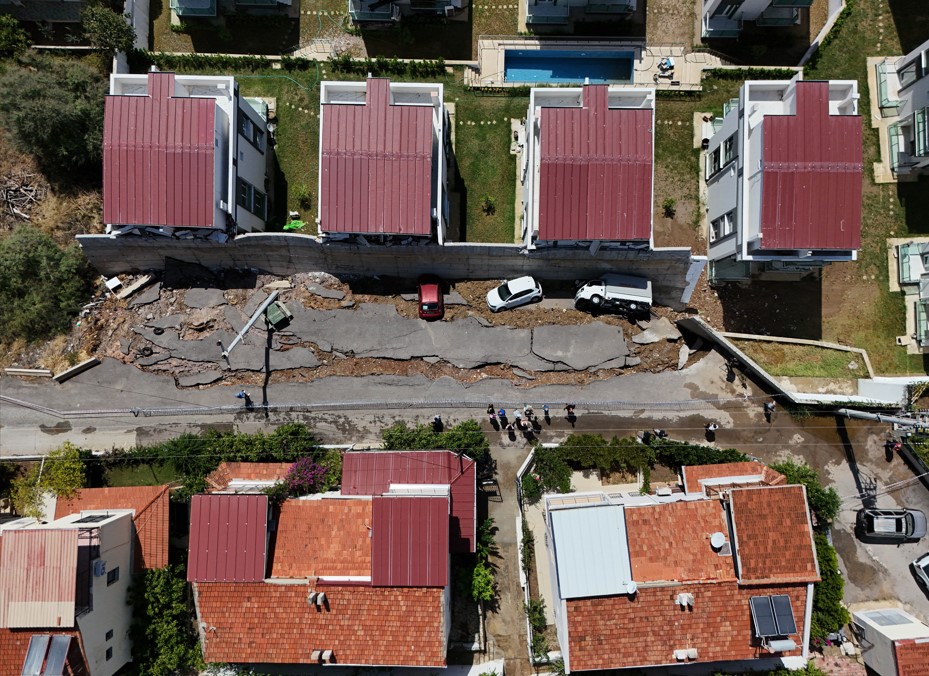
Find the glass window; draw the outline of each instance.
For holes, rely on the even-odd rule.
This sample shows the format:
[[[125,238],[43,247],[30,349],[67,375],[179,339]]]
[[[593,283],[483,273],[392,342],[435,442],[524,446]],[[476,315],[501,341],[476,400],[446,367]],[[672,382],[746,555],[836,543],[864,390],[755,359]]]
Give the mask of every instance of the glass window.
[[[726,139],[723,145],[723,153],[722,164],[724,165],[731,161],[735,158],[735,134],[734,134],[727,139]]]
[[[107,572],[107,587],[115,583],[119,580],[119,567],[117,567]]]
[[[237,204],[257,216],[263,219],[266,217],[266,195],[250,184],[242,179],[238,179],[237,194]]]
[[[243,136],[249,143],[256,147],[259,151],[264,152],[264,132],[241,110],[239,110],[239,121],[238,128],[239,134]]]
[[[718,147],[707,155],[707,165],[706,176],[709,178],[720,170],[721,166],[721,148]]]
[[[105,639],[106,640],[108,641],[112,639],[114,635],[114,631],[111,629],[106,632]]]
[[[710,222],[710,241],[712,242],[730,235],[734,232],[734,211],[731,211]]]
[[[113,648],[111,647],[106,649],[105,658],[108,661],[112,659],[113,655]]]
[[[924,108],[917,111],[914,116],[915,128],[915,155],[920,156],[924,156],[929,155],[929,130],[926,129],[929,124],[929,108]]]

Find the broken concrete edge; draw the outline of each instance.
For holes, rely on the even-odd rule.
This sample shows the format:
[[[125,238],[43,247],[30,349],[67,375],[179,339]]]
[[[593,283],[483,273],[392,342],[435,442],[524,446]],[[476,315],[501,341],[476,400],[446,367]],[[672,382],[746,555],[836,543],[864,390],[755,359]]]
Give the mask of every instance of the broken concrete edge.
[[[3,370],[6,375],[20,377],[47,377],[49,378],[54,377],[52,371],[48,369],[31,369],[10,367]]]
[[[155,276],[151,274],[146,274],[127,287],[126,287],[115,296],[119,299],[125,299],[129,297],[155,280]]]
[[[100,364],[100,359],[93,357],[58,374],[53,376],[53,378],[56,382],[61,383]]]

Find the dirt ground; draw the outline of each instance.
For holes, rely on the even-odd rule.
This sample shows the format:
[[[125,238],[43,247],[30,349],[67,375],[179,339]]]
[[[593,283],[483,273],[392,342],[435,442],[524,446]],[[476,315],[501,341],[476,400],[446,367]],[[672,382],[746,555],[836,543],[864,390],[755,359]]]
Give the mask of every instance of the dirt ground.
[[[696,5],[692,0],[648,0],[647,7],[646,34],[646,43],[650,45],[669,44],[682,45],[689,48],[694,44],[695,37],[694,33]]]

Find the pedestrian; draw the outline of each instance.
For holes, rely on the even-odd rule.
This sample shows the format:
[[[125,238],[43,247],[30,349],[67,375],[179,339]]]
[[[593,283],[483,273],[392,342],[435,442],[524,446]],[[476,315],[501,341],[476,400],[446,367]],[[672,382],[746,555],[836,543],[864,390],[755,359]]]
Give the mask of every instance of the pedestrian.
[[[503,421],[506,417],[506,411],[504,408],[500,408],[498,413],[498,417]]]
[[[520,423],[522,416],[521,412],[517,409],[516,409],[513,414],[514,420],[518,426],[519,422]]]
[[[440,414],[436,414],[433,419],[433,423],[434,431],[441,432],[443,428],[443,422]]]
[[[243,399],[248,399],[249,397],[248,393],[244,390],[242,390],[236,394],[236,398]]]
[[[488,416],[490,421],[492,424],[496,422],[496,410],[493,404],[489,404],[487,407],[486,412]]]
[[[719,429],[719,425],[718,424],[714,422],[710,422],[705,426],[705,430],[710,434],[714,433]]]
[[[566,411],[567,415],[569,418],[574,416],[575,409],[575,405],[573,404],[565,404],[564,409]]]
[[[668,436],[666,430],[662,429],[654,429],[653,432],[654,436],[658,438],[659,439],[666,439]]]
[[[531,404],[526,403],[528,404],[524,404],[524,408],[523,410],[525,415],[527,419],[531,420],[534,415],[534,410]]]

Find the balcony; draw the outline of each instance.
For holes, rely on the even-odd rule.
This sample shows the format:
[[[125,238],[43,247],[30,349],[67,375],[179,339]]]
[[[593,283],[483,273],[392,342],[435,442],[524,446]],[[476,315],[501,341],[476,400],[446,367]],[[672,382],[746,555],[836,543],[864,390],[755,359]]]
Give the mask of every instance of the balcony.
[[[216,0],[170,0],[170,9],[180,18],[203,17],[214,17],[217,13]]]
[[[616,0],[613,2],[602,2],[590,3],[586,6],[585,13],[588,15],[606,14],[611,15],[622,15],[634,13],[636,6],[636,0]]]
[[[899,95],[899,81],[896,72],[896,59],[885,59],[875,66],[878,91],[879,106],[882,117],[893,117],[898,115],[900,106]]]
[[[803,8],[808,8],[813,4],[813,0],[772,0],[770,7],[780,7]]]
[[[738,38],[742,30],[742,23],[741,19],[731,19],[724,16],[711,17],[704,14],[703,21],[702,37],[711,39],[720,38]]]
[[[444,16],[446,13],[455,9],[450,2],[443,0],[412,0],[409,8],[412,13],[430,15],[428,14]]]
[[[351,20],[355,23],[379,23],[398,22],[400,19],[400,9],[390,0],[376,0],[372,2],[365,0],[349,0],[349,13]]]
[[[567,24],[570,11],[570,7],[566,4],[544,3],[528,4],[526,20],[527,25],[552,25]]]
[[[916,165],[916,161],[907,150],[910,145],[906,136],[906,130],[899,124],[891,124],[888,128],[888,136],[890,152],[890,162],[892,171],[896,175],[908,174],[911,168]]]
[[[791,7],[775,7],[771,5],[754,21],[756,25],[762,27],[779,27],[796,25],[799,21],[799,10]]]

